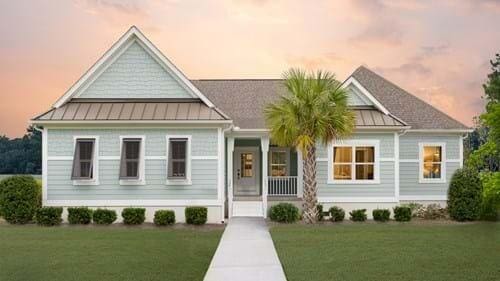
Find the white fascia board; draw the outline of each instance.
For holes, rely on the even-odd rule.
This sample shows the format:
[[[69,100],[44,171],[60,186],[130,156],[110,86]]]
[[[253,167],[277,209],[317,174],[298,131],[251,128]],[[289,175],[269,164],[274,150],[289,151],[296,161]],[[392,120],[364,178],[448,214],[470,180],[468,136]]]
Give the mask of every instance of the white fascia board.
[[[142,32],[137,27],[132,26],[125,34],[121,36],[117,42],[112,45],[112,46],[76,83],[72,85],[68,91],[54,103],[53,107],[58,108],[63,105],[79,92],[84,85],[96,74],[101,73],[100,69],[103,67],[107,68],[109,66],[109,62],[126,44],[130,43],[130,39],[133,37],[149,52],[156,58],[160,65],[173,74],[174,78],[189,92],[195,97],[200,98],[209,108],[215,108],[214,104],[196,88],[186,76],[158,49],[154,46],[150,40],[146,38]]]
[[[228,124],[232,123],[232,120],[32,120],[28,123],[32,124],[43,125],[57,124],[61,125],[70,124],[80,124],[84,125],[95,124]]]
[[[409,129],[408,132],[411,133],[436,133],[440,134],[445,133],[456,133],[460,134],[473,132],[473,129]]]
[[[374,104],[376,108],[383,112],[384,114],[389,115],[390,113],[370,92],[360,83],[353,77],[351,76],[343,83],[341,87],[345,88],[352,84],[353,85],[360,90],[361,93],[365,96]]]

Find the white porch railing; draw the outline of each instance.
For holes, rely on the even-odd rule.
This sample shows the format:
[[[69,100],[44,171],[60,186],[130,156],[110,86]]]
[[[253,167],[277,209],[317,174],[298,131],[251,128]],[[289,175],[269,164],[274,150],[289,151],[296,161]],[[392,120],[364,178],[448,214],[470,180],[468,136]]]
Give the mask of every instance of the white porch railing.
[[[268,179],[268,196],[297,196],[297,176],[285,176],[273,177],[269,176]]]

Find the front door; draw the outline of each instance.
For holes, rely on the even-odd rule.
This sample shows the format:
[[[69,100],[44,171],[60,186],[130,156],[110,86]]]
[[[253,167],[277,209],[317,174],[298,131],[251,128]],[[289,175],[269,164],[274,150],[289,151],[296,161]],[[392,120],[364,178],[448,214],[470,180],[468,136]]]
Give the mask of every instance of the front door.
[[[234,183],[234,195],[251,195],[255,196],[260,194],[259,189],[259,178],[260,172],[259,165],[260,167],[259,157],[260,152],[258,147],[234,147],[234,161],[233,165],[234,169],[233,173]]]

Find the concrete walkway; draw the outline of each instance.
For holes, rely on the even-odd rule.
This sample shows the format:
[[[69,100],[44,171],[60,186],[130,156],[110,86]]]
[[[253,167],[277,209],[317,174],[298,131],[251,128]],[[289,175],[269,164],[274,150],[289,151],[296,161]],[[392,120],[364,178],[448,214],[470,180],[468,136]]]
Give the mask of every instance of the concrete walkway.
[[[235,217],[231,218],[226,228],[204,279],[206,281],[220,281],[224,280],[239,281],[285,281],[286,278],[266,224],[263,218]]]

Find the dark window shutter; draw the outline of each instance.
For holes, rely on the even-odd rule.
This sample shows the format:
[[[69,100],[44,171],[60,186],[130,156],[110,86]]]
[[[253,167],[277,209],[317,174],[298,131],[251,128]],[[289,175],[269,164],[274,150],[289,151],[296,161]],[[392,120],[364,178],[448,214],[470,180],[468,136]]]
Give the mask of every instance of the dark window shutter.
[[[187,138],[172,138],[169,142],[168,168],[168,178],[186,179],[186,168],[187,146]]]
[[[122,148],[120,166],[120,179],[138,179],[139,177],[140,159],[140,155],[141,139],[124,139],[122,144]]]
[[[95,139],[77,139],[76,141],[74,157],[73,161],[72,174],[72,179],[92,179],[93,177],[94,150]]]

